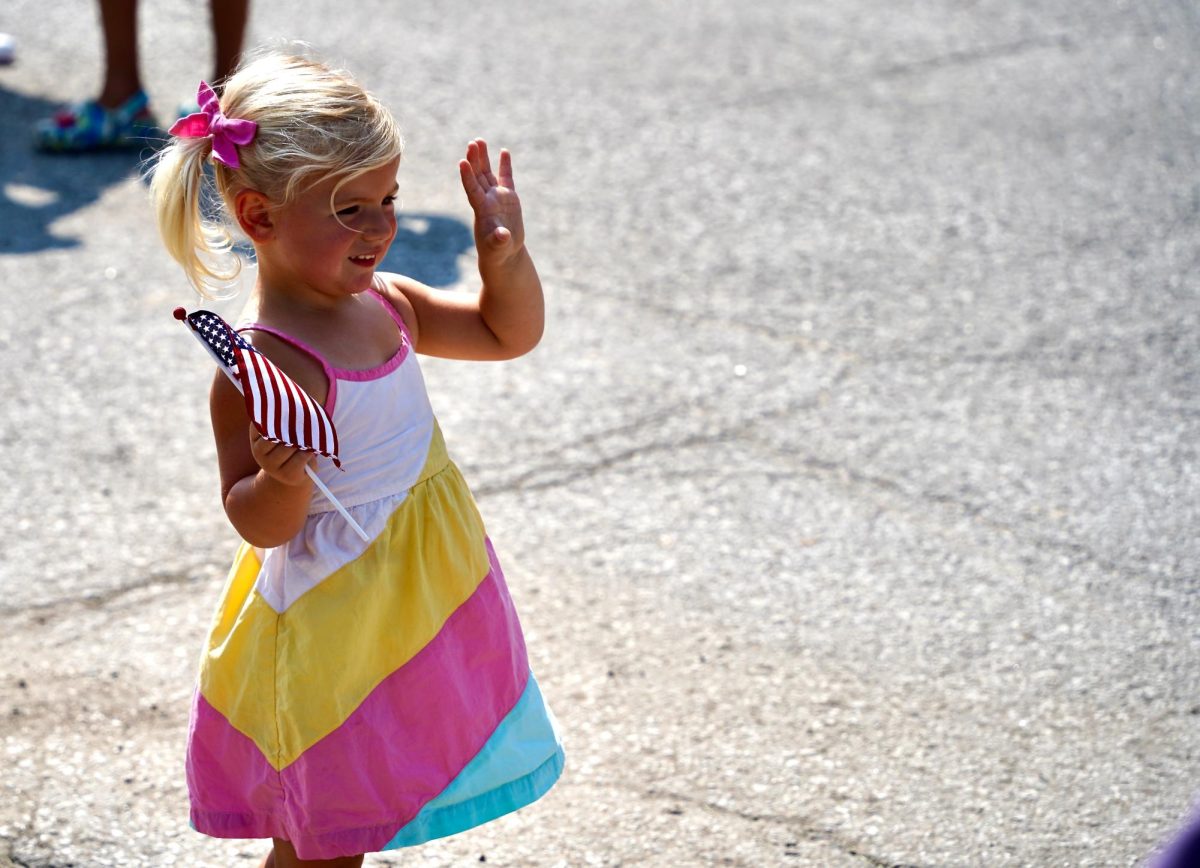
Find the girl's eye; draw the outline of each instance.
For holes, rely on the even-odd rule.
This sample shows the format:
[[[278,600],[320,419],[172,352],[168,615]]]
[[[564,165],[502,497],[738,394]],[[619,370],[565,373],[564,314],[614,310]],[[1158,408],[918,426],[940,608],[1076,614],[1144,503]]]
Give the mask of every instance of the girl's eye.
[[[383,201],[384,206],[390,207],[395,205],[397,201],[397,196],[393,195],[386,197]]]
[[[339,217],[345,217],[352,216],[358,212],[358,206],[353,206],[340,210],[336,212]]]

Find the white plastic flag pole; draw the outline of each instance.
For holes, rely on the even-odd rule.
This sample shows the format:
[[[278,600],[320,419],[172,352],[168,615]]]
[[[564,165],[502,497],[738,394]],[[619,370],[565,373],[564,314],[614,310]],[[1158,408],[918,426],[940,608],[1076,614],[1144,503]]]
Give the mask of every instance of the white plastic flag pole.
[[[342,516],[358,536],[365,542],[370,542],[370,538],[367,534],[328,488],[310,465],[306,463],[305,472],[338,513]],[[239,392],[244,394],[241,384],[211,347],[193,330],[189,326],[188,330],[216,362],[218,367]]]
[[[305,469],[306,473],[330,503],[346,521],[363,542],[371,542],[370,538],[367,534],[323,482],[310,465],[306,464]]]

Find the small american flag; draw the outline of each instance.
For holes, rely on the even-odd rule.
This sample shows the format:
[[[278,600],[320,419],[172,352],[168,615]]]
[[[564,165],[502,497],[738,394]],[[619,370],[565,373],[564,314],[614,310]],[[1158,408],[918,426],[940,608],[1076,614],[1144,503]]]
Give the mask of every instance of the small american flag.
[[[189,314],[179,307],[174,316],[186,323],[220,364],[240,386],[249,416],[255,427],[265,439],[331,458],[335,466],[341,467],[337,434],[332,421],[323,408],[296,383],[237,333],[217,314],[200,309]]]

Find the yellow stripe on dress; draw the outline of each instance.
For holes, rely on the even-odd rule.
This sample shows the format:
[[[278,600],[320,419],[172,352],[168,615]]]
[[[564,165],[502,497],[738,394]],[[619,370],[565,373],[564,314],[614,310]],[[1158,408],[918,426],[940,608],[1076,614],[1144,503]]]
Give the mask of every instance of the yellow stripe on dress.
[[[250,546],[242,546],[202,666],[200,685],[204,698],[238,730],[253,740],[276,770],[286,767],[317,741],[337,728],[384,678],[406,663],[437,635],[447,618],[471,595],[489,572],[484,526],[464,481],[452,463],[444,471],[417,485],[390,518],[379,539],[361,555],[302,596],[281,615],[252,590],[259,563]]]

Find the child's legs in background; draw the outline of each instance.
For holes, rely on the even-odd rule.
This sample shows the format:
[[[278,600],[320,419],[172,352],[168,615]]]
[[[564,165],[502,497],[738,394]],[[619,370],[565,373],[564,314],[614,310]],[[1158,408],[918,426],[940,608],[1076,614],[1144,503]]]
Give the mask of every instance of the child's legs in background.
[[[325,860],[301,860],[297,857],[294,849],[289,842],[276,838],[273,849],[262,862],[260,868],[361,868],[364,859],[362,855]]]
[[[214,39],[214,63],[213,84],[222,83],[236,68],[242,49],[249,9],[249,0],[211,0],[210,5],[212,28]]]

